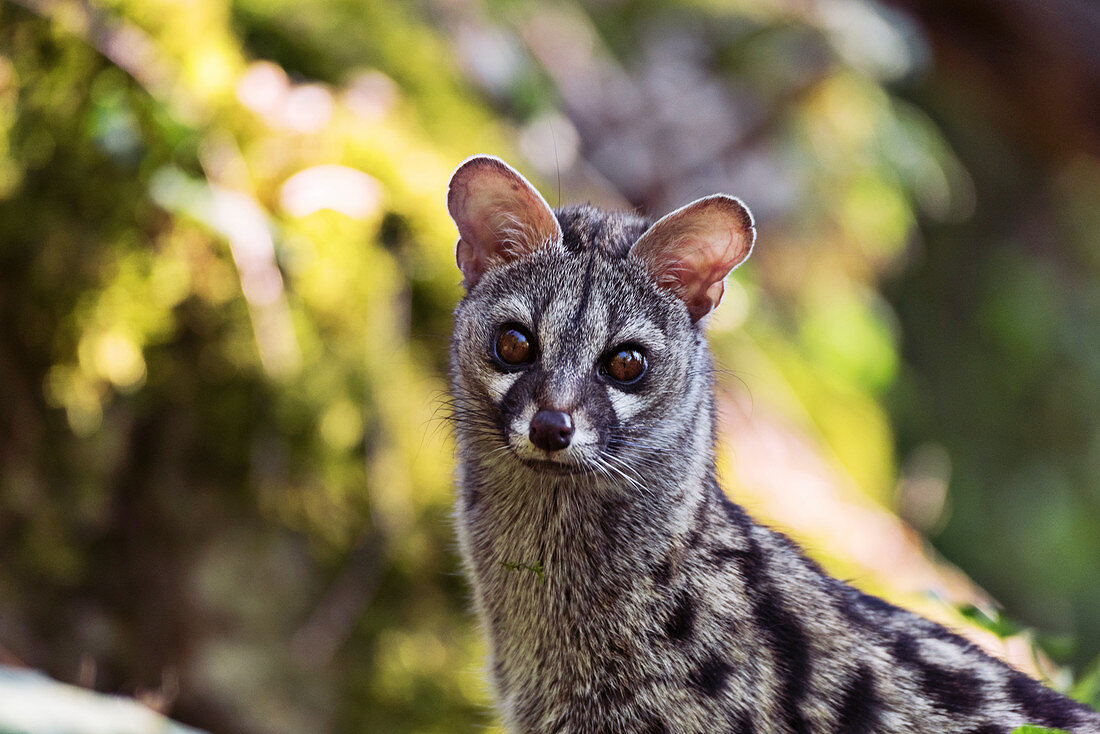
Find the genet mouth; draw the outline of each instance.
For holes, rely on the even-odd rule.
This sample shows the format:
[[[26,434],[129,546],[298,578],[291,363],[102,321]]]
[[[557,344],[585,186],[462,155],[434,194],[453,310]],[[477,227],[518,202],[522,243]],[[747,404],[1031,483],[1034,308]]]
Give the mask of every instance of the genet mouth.
[[[584,467],[551,460],[546,460],[532,459],[517,457],[521,463],[537,471],[556,474],[585,474],[590,473]]]

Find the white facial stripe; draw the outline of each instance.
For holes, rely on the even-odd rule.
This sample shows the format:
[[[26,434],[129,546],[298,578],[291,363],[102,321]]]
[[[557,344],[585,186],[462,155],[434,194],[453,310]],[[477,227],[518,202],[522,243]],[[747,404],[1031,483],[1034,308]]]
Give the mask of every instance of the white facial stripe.
[[[570,447],[576,450],[582,450],[598,444],[599,440],[599,434],[592,425],[586,413],[583,410],[579,410],[573,414],[574,426],[575,431]]]
[[[630,420],[640,412],[645,406],[645,401],[639,396],[634,394],[626,393],[613,387],[609,387],[607,391],[617,418],[621,422],[626,422]]]
[[[499,323],[515,322],[529,327],[533,322],[533,316],[528,303],[523,299],[517,296],[506,296],[492,305],[492,319]]]
[[[625,343],[635,343],[654,350],[659,350],[665,346],[665,336],[658,326],[652,322],[641,318],[635,318],[625,323],[621,328],[616,331],[615,337],[609,341],[612,347]]]

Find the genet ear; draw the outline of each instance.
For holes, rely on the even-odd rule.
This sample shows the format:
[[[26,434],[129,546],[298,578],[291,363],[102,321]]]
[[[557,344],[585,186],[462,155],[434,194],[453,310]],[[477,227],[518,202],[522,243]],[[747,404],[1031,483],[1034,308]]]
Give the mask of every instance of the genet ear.
[[[699,199],[661,218],[641,236],[631,250],[631,256],[643,261],[653,274],[658,285],[675,293],[687,306],[692,321],[696,322],[715,308],[723,297],[725,277],[750,255],[755,239],[754,221],[750,212],[739,199],[725,195],[714,195]]]
[[[464,276],[466,289],[473,287],[489,268],[509,262],[560,240],[562,233],[555,215],[545,200],[523,176],[497,157],[482,155],[468,158],[452,174],[448,188],[447,204],[449,212],[459,231],[459,238],[456,248],[457,263]]]

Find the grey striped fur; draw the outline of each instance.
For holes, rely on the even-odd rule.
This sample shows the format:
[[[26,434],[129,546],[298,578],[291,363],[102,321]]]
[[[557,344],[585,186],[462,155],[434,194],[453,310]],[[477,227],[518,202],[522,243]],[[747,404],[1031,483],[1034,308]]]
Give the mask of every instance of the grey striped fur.
[[[491,268],[472,285],[456,310],[451,355],[453,411],[460,463],[455,519],[461,550],[490,652],[488,669],[503,719],[512,731],[545,733],[840,732],[947,732],[995,734],[1029,723],[1100,734],[1100,716],[1014,670],[943,627],[863,593],[829,576],[783,535],[756,523],[724,496],[715,478],[715,410],[712,363],[701,322],[693,323],[683,302],[656,284],[648,268],[631,256],[631,247],[652,223],[634,215],[581,206],[557,210],[562,237]],[[567,407],[577,430],[559,465],[547,465],[526,437],[533,412],[548,405]],[[650,367],[641,382],[627,390],[608,383],[594,367],[609,348],[625,343],[644,346]],[[539,359],[524,369],[503,370],[492,356],[498,328],[507,322],[525,326],[537,340]]]

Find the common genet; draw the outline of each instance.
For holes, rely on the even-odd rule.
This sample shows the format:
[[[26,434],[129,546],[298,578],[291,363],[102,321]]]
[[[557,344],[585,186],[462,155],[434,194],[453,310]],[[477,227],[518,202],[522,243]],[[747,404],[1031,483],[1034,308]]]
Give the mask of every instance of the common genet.
[[[720,303],[725,277],[751,253],[755,235],[752,217],[741,201],[723,194],[702,198],[658,220],[577,205],[553,211],[524,177],[498,159],[480,155],[461,164],[450,181],[447,204],[458,230],[457,259],[467,293],[456,309],[451,355],[452,407],[459,457],[456,526],[477,612],[488,640],[490,674],[503,720],[513,731],[534,733],[907,732],[1007,733],[1023,723],[1100,734],[1100,715],[1034,681],[945,628],[830,577],[785,536],[755,522],[721,492],[715,473],[715,407],[712,361],[704,333],[705,317]]]

